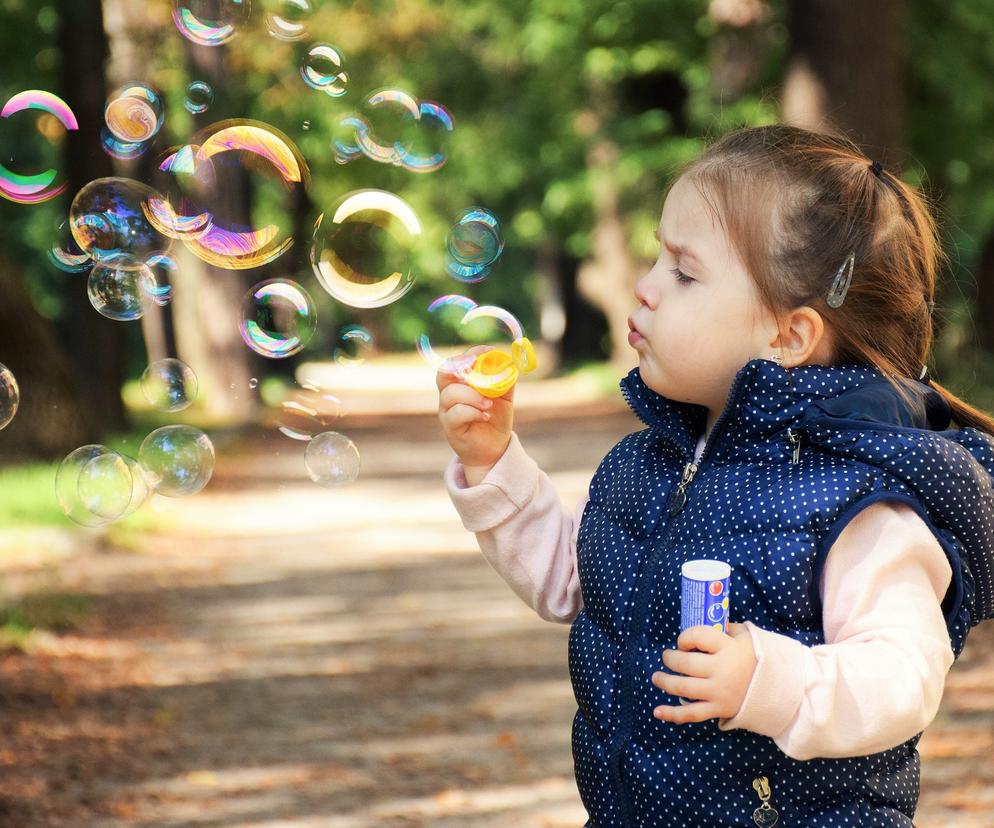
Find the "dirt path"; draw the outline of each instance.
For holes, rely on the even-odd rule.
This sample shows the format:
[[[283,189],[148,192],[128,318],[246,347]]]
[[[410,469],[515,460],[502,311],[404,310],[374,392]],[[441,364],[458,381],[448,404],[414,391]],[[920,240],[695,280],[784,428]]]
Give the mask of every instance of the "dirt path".
[[[0,655],[0,826],[251,826],[537,828],[579,827],[584,818],[572,774],[569,735],[574,708],[566,664],[567,627],[541,621],[511,593],[478,553],[472,536],[463,530],[441,486],[440,473],[449,455],[432,416],[391,419],[364,418],[346,429],[363,452],[363,474],[354,486],[335,491],[320,489],[304,477],[300,452],[279,435],[260,435],[242,459],[223,458],[212,486],[195,498],[165,503],[178,529],[167,537],[149,537],[137,553],[91,546],[77,549],[46,578],[47,587],[94,595],[98,612],[82,630],[43,641],[37,653]],[[923,795],[917,823],[924,828],[990,828],[994,819],[994,623],[974,630],[966,655],[954,666],[940,715],[923,740]],[[565,504],[582,496],[595,466],[617,438],[638,425],[627,411],[586,405],[581,416],[520,416],[517,428],[527,449],[551,475]],[[26,564],[23,573],[7,571],[8,582],[28,586],[39,570]]]

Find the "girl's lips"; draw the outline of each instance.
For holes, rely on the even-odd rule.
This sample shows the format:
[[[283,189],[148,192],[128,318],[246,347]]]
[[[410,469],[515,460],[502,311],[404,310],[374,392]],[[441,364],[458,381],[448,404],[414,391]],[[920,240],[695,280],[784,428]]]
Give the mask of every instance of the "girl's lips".
[[[631,330],[628,336],[628,342],[630,346],[634,347],[645,338],[635,330]]]

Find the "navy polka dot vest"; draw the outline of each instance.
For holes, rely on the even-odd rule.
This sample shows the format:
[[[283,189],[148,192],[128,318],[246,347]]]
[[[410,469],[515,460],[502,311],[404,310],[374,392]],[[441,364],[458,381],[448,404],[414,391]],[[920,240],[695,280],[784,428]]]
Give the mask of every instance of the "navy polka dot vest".
[[[994,615],[994,439],[972,428],[950,429],[950,409],[938,392],[921,382],[906,382],[917,403],[909,408],[876,369],[864,365],[783,367],[758,358],[741,368],[689,484],[679,487],[705,423],[705,408],[664,398],[646,387],[635,368],[620,384],[627,401],[649,428],[626,436],[609,452],[594,476],[578,536],[578,564],[584,607],[572,624],[569,640],[570,672],[578,707],[571,732],[577,782],[592,828],[639,826],[687,828],[755,827],[754,812],[761,804],[753,780],[766,776],[781,826],[911,826],[919,794],[919,734],[895,748],[868,756],[799,761],[786,756],[770,738],[740,729],[720,731],[716,719],[679,725],[654,719],[653,707],[678,701],[650,683],[652,672],[662,670],[661,649],[674,647],[680,630],[680,564],[694,558],[719,559],[732,565],[730,618],[791,637],[809,646],[824,643],[818,585],[821,567],[835,538],[857,513],[878,499],[904,502],[915,508],[937,536],[952,564],[953,580],[942,605],[955,655],[960,655],[970,627]]]

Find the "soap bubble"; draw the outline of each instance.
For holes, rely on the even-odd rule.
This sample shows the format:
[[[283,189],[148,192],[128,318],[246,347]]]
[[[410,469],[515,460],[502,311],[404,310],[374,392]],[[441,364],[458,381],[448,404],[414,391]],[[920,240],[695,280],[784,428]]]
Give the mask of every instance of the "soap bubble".
[[[81,273],[89,269],[93,263],[89,255],[81,250],[70,232],[68,221],[62,221],[56,231],[56,240],[46,252],[49,261],[57,268],[68,273]]]
[[[40,90],[28,90],[12,96],[0,111],[0,119],[6,119],[19,112],[32,109],[41,111],[42,115],[33,121],[30,135],[24,138],[5,136],[4,155],[17,162],[13,171],[0,163],[0,196],[15,203],[35,204],[47,201],[61,194],[67,186],[66,182],[58,180],[58,171],[50,165],[58,162],[57,151],[53,145],[61,136],[64,130],[78,130],[78,121],[66,102],[54,94]],[[40,133],[45,139],[45,152],[41,152],[33,137]]]
[[[298,283],[285,279],[270,279],[257,284],[247,293],[242,305],[239,329],[243,340],[251,349],[264,356],[272,358],[284,358],[297,353],[305,346],[312,336],[316,327],[316,313],[310,296]]]
[[[152,88],[144,84],[133,83],[122,86],[109,97],[105,105],[104,117],[107,128],[119,141],[129,144],[137,144],[147,142],[159,132],[164,122],[163,107],[160,95]]]
[[[372,348],[373,342],[373,336],[369,331],[358,325],[349,325],[342,328],[338,335],[334,351],[334,358],[337,363],[353,367],[361,365],[365,360]]]
[[[340,399],[313,383],[304,381],[293,395],[282,401],[278,419],[275,424],[281,433],[290,438],[299,441],[309,441],[318,433],[328,430],[329,425],[345,415],[345,408]]]
[[[185,37],[195,43],[206,46],[218,46],[231,40],[237,32],[237,27],[248,19],[250,14],[250,0],[174,0],[173,20],[180,33]]]
[[[93,307],[103,316],[118,321],[131,321],[141,318],[152,301],[156,288],[154,277],[148,267],[143,264],[134,269],[121,267],[111,264],[96,264],[90,271],[87,284],[87,295]]]
[[[150,257],[145,263],[153,277],[153,284],[148,285],[150,298],[154,304],[161,307],[167,305],[172,297],[172,287],[177,268],[176,262],[169,256],[162,254],[157,254]]]
[[[136,143],[124,142],[113,135],[106,126],[101,129],[100,137],[101,147],[111,157],[122,160],[132,160],[141,156],[147,151],[152,144],[152,140]]]
[[[352,440],[340,433],[331,431],[319,434],[310,441],[305,449],[305,464],[307,472],[311,479],[320,485],[331,488],[352,483],[358,475],[360,462],[358,450]]]
[[[190,83],[187,87],[184,102],[185,108],[192,114],[199,114],[205,112],[213,102],[214,98],[214,92],[212,87],[206,82],[197,80]]]
[[[306,22],[311,15],[313,10],[310,0],[270,0],[270,6],[271,10],[267,12],[266,19],[267,30],[275,38],[285,41],[297,41],[306,36]]]
[[[189,145],[170,148],[159,157],[152,174],[157,189],[142,202],[143,211],[150,224],[160,233],[169,238],[182,240],[201,236],[210,229],[212,220],[211,214],[194,203],[194,194],[201,186],[213,187],[212,166],[201,165],[199,179],[197,175],[196,154],[200,147]]]
[[[57,469],[55,480],[56,497],[65,515],[78,524],[89,527],[96,527],[130,515],[146,501],[149,491],[143,473],[137,463],[131,458],[98,444],[89,444],[76,449],[65,457]]]
[[[448,234],[446,243],[447,251],[446,265],[450,274],[460,281],[471,283],[482,281],[489,273],[491,267],[500,255],[504,245],[501,235],[499,222],[493,214],[481,207],[473,207],[463,212]]]
[[[187,408],[196,398],[198,387],[196,376],[190,367],[179,359],[165,358],[149,364],[143,372],[140,382],[142,392],[152,407],[160,411],[173,412]]]
[[[345,195],[328,213],[322,213],[316,221],[311,254],[312,267],[320,283],[333,297],[350,306],[364,308],[380,307],[394,302],[410,290],[415,280],[412,262],[413,247],[422,230],[420,221],[408,203],[394,194],[380,190],[366,189]]]
[[[446,330],[460,337],[463,332],[460,327],[467,312],[478,306],[475,301],[462,295],[454,294],[448,294],[438,297],[427,306],[428,313],[433,314],[432,320],[433,326],[441,330]],[[445,360],[433,350],[428,332],[422,332],[416,340],[416,349],[431,367],[437,371]],[[479,333],[475,331],[470,331],[470,339],[479,338]]]
[[[192,144],[198,148],[193,159],[194,172],[187,177],[192,199],[200,213],[207,213],[211,219],[205,231],[192,238],[185,235],[183,241],[192,253],[210,264],[227,269],[249,269],[268,263],[284,253],[293,243],[291,205],[296,191],[305,190],[309,184],[309,169],[298,148],[285,134],[271,126],[257,121],[227,120],[212,125],[194,135]],[[259,204],[282,203],[285,207],[282,226],[271,220],[259,227],[245,225],[241,218],[225,215],[233,208],[226,192],[229,186],[244,186],[241,182],[250,173],[263,173],[250,176],[255,189],[270,179],[280,188],[276,198],[254,200]]]
[[[401,165],[413,173],[429,173],[438,170],[446,163],[448,134],[454,130],[454,122],[450,112],[443,105],[429,101],[420,101],[418,105],[418,114],[415,119],[419,127],[413,134],[408,136],[403,144],[398,147],[398,159]]]
[[[343,59],[341,54],[337,48],[329,44],[316,44],[309,49],[301,64],[300,71],[301,77],[311,88],[324,92],[333,97],[340,97],[347,92],[348,76],[342,69]]]
[[[0,364],[0,429],[6,427],[14,417],[19,405],[19,388],[15,376],[6,366]]]
[[[168,425],[155,430],[144,439],[139,450],[139,462],[145,473],[150,486],[159,494],[172,497],[180,497],[194,494],[204,488],[212,476],[215,457],[213,445],[206,434],[195,427],[183,425]]]
[[[74,197],[70,210],[70,230],[77,245],[99,264],[116,264],[123,267],[140,268],[151,255],[168,252],[173,240],[159,233],[144,214],[143,202],[158,195],[155,190],[140,182],[127,178],[107,177],[88,182]]]

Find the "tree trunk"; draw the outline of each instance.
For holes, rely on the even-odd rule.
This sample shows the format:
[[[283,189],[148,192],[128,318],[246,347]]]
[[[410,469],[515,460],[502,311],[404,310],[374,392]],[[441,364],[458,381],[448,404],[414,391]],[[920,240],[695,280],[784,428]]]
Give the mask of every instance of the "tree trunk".
[[[897,172],[903,166],[905,102],[902,54],[904,8],[901,0],[880,0],[870,3],[853,3],[840,0],[792,0],[789,4],[792,52],[785,75],[782,104],[785,121],[810,129],[841,128],[859,144],[869,156]]]

